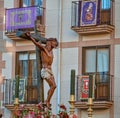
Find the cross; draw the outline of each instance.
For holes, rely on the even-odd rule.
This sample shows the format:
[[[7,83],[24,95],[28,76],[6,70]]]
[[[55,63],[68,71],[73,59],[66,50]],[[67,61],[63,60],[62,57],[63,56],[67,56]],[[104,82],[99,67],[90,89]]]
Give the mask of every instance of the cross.
[[[43,79],[41,79],[41,54],[40,56],[41,51],[39,50],[37,46],[36,47],[36,60],[37,70],[36,68],[37,72],[37,84],[38,98],[38,102],[40,102],[40,101],[44,102],[44,88]],[[37,25],[40,25],[39,21],[35,21],[35,29],[34,27],[35,33],[30,35],[37,41],[40,41],[45,44],[46,42],[46,38],[42,37],[40,33],[42,32],[37,29],[41,28]],[[26,34],[25,36],[25,32],[21,31],[17,31],[16,34],[16,36],[22,38],[27,39]]]

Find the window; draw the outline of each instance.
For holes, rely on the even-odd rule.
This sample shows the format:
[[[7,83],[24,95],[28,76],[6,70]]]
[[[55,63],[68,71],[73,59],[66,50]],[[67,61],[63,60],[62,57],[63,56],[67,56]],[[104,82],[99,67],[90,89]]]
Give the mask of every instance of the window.
[[[82,58],[83,62],[82,69],[83,74],[94,74],[96,75],[96,79],[95,82],[96,86],[95,93],[96,99],[107,99],[109,98],[109,94],[110,78],[109,74],[110,72],[109,65],[110,61],[109,56],[110,52],[109,54],[109,46],[105,46],[99,47],[99,46],[97,47],[93,47],[83,48],[83,60]]]
[[[85,67],[83,71],[85,73],[100,73],[102,72],[109,73],[109,48],[107,47],[101,48],[103,47],[94,47],[92,48],[85,48],[83,49],[85,57],[84,67]]]
[[[43,1],[44,0],[34,0],[34,5],[41,6]]]
[[[32,6],[31,1],[32,0],[23,0],[23,7]]]
[[[20,0],[19,3],[19,7],[26,7],[33,6],[37,6],[37,19],[40,19],[40,22],[44,21],[43,20],[41,16],[43,16],[43,11],[44,13],[42,5],[43,4],[43,0]]]
[[[110,24],[111,18],[112,13],[111,15],[112,8],[111,5],[112,4],[111,0],[102,0],[101,3],[101,23],[104,24]]]
[[[102,0],[102,9],[110,9],[111,5],[110,7],[110,0]]]
[[[42,6],[42,4],[43,0],[21,0],[19,1],[20,3],[20,7],[35,6],[34,5],[38,6]]]
[[[17,65],[19,66],[16,66],[16,75],[19,75],[24,78],[28,79],[28,81],[27,81],[29,85],[37,85],[37,78],[36,63],[36,54],[32,52],[19,52],[21,53],[17,53]]]
[[[23,78],[25,78],[27,83],[25,91],[25,101],[28,103],[38,103],[38,88],[37,75],[37,71],[36,67],[37,69],[36,60],[36,53],[34,52],[29,51],[27,52],[19,52],[15,55],[17,56],[16,59],[16,75],[18,75]]]

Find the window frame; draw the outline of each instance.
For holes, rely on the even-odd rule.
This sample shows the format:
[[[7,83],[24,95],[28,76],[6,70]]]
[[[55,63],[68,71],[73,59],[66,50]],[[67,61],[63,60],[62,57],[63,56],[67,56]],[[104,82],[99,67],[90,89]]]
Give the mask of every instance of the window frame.
[[[28,60],[27,64],[28,63],[27,67],[29,67],[25,69],[28,69],[28,74],[27,78],[25,77],[28,81],[27,82],[28,85],[34,85],[36,86],[37,84],[38,83],[34,84],[33,79],[36,79],[37,81],[37,71],[36,73],[35,71],[36,75],[35,74],[36,77],[33,78],[33,74],[32,76],[33,72],[32,71],[34,67],[31,66],[33,62],[33,60],[36,61],[36,59],[34,60],[35,59],[30,59],[30,54],[34,53],[35,54],[36,54],[35,51],[25,51],[23,52],[16,52],[16,65],[18,66],[15,66],[15,71],[16,69],[15,74],[21,76],[19,77],[23,77],[22,72],[22,68],[20,67],[21,65],[19,58],[19,55],[22,54],[28,54],[28,58],[27,62]],[[36,66],[37,66],[37,65],[36,64]]]
[[[95,80],[95,100],[101,100],[99,101],[104,100],[110,100],[110,95],[111,97],[110,92],[110,82],[111,84],[110,80],[111,82],[110,73],[110,46],[95,46],[93,47],[83,47],[82,52],[82,60],[83,64],[82,65],[82,74],[85,75],[94,74],[96,75]],[[93,49],[98,50],[104,48],[102,49],[107,48],[108,50],[109,56],[108,54],[109,61],[108,66],[109,64],[108,73],[103,73],[105,72],[101,73],[100,72],[86,73],[85,70],[85,66],[86,54],[86,50],[89,49]],[[97,54],[96,55],[96,62],[97,60]],[[96,70],[97,68],[97,63],[96,65]],[[95,52],[97,53],[97,51]]]
[[[109,58],[108,56],[109,60],[109,64],[107,65],[109,65],[109,69],[108,73],[110,73],[110,46],[106,45],[108,46],[93,46],[87,47],[83,47],[82,52],[82,74],[94,74],[92,72],[90,73],[85,72],[86,66],[85,62],[86,58],[86,50],[88,49],[92,49],[96,50],[96,53],[97,53],[97,50],[101,49],[104,48],[102,49],[107,48],[109,52]],[[97,71],[97,54],[96,55],[96,72],[94,73],[100,73],[98,72]]]

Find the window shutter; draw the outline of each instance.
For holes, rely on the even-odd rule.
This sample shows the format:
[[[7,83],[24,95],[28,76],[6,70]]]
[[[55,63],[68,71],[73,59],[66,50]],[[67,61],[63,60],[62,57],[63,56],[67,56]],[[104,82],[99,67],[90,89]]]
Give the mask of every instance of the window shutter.
[[[19,7],[23,7],[23,0],[19,0]]]

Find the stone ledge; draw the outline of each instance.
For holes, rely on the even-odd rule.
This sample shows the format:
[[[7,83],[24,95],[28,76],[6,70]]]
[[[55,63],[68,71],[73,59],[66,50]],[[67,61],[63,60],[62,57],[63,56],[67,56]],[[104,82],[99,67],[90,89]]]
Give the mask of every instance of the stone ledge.
[[[113,101],[94,101],[93,104],[92,108],[95,109],[108,109],[113,105]],[[75,108],[86,109],[88,108],[87,103],[89,102],[85,102],[77,101],[75,103]]]

